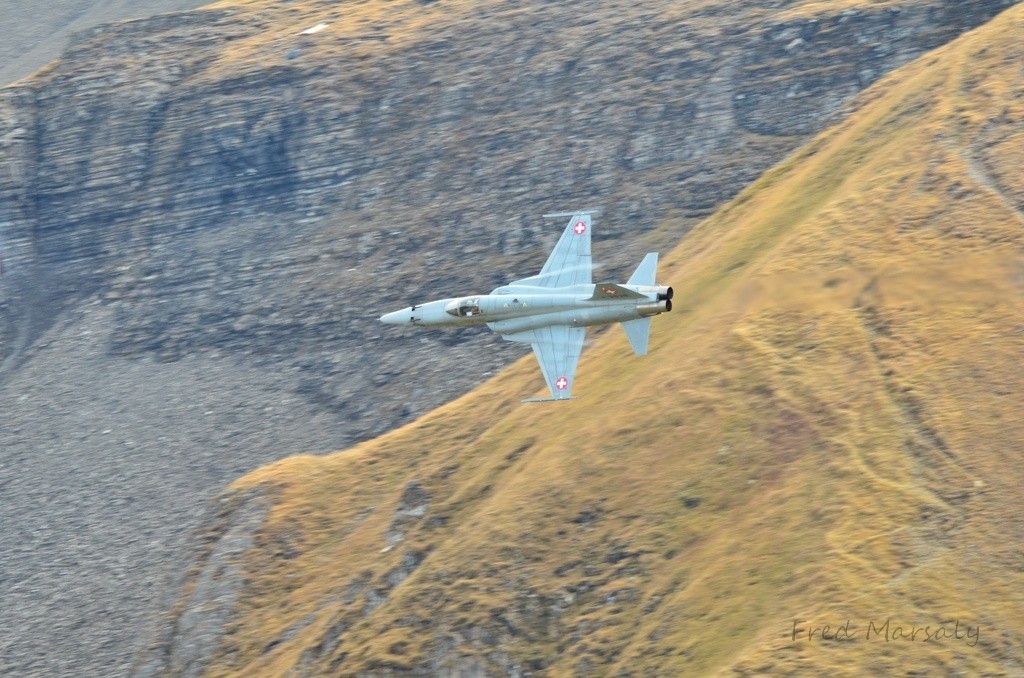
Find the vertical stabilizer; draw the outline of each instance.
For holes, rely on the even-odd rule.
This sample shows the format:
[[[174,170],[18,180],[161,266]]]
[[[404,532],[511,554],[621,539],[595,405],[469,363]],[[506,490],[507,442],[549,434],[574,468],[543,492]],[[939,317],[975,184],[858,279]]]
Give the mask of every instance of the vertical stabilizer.
[[[620,324],[625,331],[636,356],[643,356],[647,354],[651,317],[645,317],[624,322]]]
[[[658,258],[658,253],[647,253],[639,265],[630,278],[627,284],[634,285],[655,285],[656,273]]]

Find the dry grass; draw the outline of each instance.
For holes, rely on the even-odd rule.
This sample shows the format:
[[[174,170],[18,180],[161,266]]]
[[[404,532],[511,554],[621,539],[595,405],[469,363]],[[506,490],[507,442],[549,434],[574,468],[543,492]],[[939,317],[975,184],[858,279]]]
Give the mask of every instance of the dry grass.
[[[877,10],[889,8],[906,8],[909,3],[898,0],[806,0],[796,2],[779,14],[779,20],[787,20],[811,18],[823,15],[832,15],[846,11]]]
[[[323,0],[303,0],[272,4],[262,0],[222,0],[207,7],[211,9],[234,10],[247,20],[254,20],[266,28],[236,41],[222,51],[217,64],[213,64],[203,76],[214,78],[255,69],[283,65],[285,55],[292,50],[315,54],[314,62],[335,59],[357,66],[360,60],[380,55],[431,35],[437,24],[456,24],[478,10],[508,15],[517,11],[483,7],[469,0],[447,0],[443,3],[414,0],[364,0],[340,3]],[[303,31],[321,23],[329,24],[326,28],[312,35],[302,35]]]
[[[1020,548],[1024,385],[1024,233],[1019,166],[1024,120],[1021,64],[1024,5],[887,78],[864,95],[855,114],[774,169],[690,235],[665,261],[661,278],[676,287],[677,311],[655,320],[650,356],[636,360],[620,332],[607,332],[585,353],[578,376],[578,400],[556,406],[520,406],[518,399],[542,388],[533,358],[523,360],[476,391],[389,435],[327,458],[300,457],[257,470],[234,486],[274,488],[275,504],[246,565],[248,578],[241,608],[212,673],[281,675],[294,666],[340,674],[427,666],[438,672],[458,656],[497,671],[507,656],[564,675],[587,669],[673,675],[727,672],[834,675],[956,672],[1010,676],[1024,671],[1024,578]],[[896,625],[981,624],[979,643],[864,640],[865,625],[888,618]],[[432,495],[428,515],[405,526],[405,540],[388,551],[384,539],[404,487],[415,479]],[[855,642],[792,641],[792,622],[835,626],[850,619]],[[426,556],[411,576],[392,588],[387,578],[412,551]],[[368,590],[388,592],[383,605],[364,615]]]

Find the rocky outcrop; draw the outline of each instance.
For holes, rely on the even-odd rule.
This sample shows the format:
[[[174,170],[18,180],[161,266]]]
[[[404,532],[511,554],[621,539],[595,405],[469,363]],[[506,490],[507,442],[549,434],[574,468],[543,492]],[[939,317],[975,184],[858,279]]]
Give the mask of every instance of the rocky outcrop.
[[[541,212],[602,203],[607,208],[596,229],[595,254],[610,277],[634,265],[647,249],[664,249],[700,218],[827,123],[858,88],[1011,4],[1005,0],[983,0],[960,12],[941,2],[910,2],[835,14],[737,0],[694,5],[607,3],[584,8],[544,3],[484,8],[414,1],[367,7],[277,3],[257,8],[218,8],[105,26],[79,33],[60,61],[28,81],[0,91],[0,303],[11,312],[0,319],[0,404],[10,425],[0,427],[0,446],[26,474],[47,464],[54,445],[77,460],[120,458],[92,421],[110,418],[129,428],[135,449],[114,486],[84,486],[73,505],[107,501],[112,492],[136,497],[134,469],[177,468],[200,479],[145,483],[150,503],[188,511],[243,468],[299,452],[327,452],[392,428],[472,387],[524,352],[483,332],[417,334],[379,325],[383,311],[457,290],[484,290],[537,271],[560,229],[536,218]],[[27,631],[1,651],[0,670],[72,671],[53,644]],[[23,281],[60,277],[63,296],[46,302],[46,322],[24,334],[34,299]],[[124,644],[73,669],[95,673],[126,665]],[[167,544],[178,531],[149,514],[139,540]],[[88,532],[92,552],[116,553],[124,541],[97,528]],[[92,615],[55,595],[47,614],[68,615],[70,626]],[[97,576],[87,563],[47,585],[71,590],[71,579]],[[31,521],[34,505],[12,494],[8,510]],[[123,619],[135,624],[148,603],[133,598]],[[34,567],[0,555],[5,572]],[[321,19],[332,25],[314,36],[298,34]],[[48,647],[53,663],[25,663]]]
[[[133,675],[150,676],[168,672],[176,676],[201,676],[211,656],[216,651],[224,625],[228,621],[244,582],[241,560],[242,555],[253,546],[253,535],[265,518],[270,503],[257,491],[240,496],[225,496],[197,534],[194,542],[199,548],[192,561],[182,570],[188,574],[179,580],[178,585],[186,583],[187,596],[175,605],[169,616],[173,621],[165,627],[164,635],[149,649],[145,659],[133,669]]]
[[[400,498],[399,504],[392,521],[385,535],[386,548],[392,548],[403,540],[406,526],[423,518],[429,509],[430,495],[418,481],[410,481],[407,485]]]

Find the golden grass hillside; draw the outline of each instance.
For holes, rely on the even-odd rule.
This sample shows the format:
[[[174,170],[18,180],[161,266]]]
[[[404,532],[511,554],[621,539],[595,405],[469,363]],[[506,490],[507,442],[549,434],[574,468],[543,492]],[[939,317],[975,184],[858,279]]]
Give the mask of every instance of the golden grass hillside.
[[[268,518],[242,562],[246,583],[232,622],[209,669],[214,675],[375,674],[463,672],[630,675],[772,674],[777,675],[1020,675],[1024,670],[1024,477],[1020,462],[1024,437],[1024,176],[1024,5],[1018,5],[988,25],[895,73],[861,96],[854,114],[766,175],[690,235],[664,262],[661,279],[676,288],[677,310],[654,321],[651,354],[634,359],[620,330],[604,333],[586,351],[578,374],[576,402],[522,406],[518,400],[543,388],[532,356],[477,389],[398,431],[331,457],[296,457],[256,471],[232,486],[239,493],[258,487],[272,501]],[[847,624],[848,639],[823,640],[815,628]]]

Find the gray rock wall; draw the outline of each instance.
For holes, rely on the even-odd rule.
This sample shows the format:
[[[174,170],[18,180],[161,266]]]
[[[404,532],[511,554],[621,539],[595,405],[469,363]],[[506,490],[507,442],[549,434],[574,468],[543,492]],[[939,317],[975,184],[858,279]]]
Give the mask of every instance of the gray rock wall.
[[[344,52],[321,56],[315,40],[330,41],[329,31],[278,48],[264,65],[238,63],[233,71],[212,76],[203,71],[232,42],[265,29],[248,14],[205,10],[97,28],[78,35],[56,67],[24,87],[6,90],[0,126],[6,175],[0,183],[0,236],[6,242],[31,240],[36,258],[42,262],[94,261],[146,248],[188,232],[270,214],[288,222],[329,215],[338,240],[352,224],[400,220],[428,240],[459,233],[461,226],[497,212],[524,221],[555,200],[611,198],[604,236],[652,226],[669,212],[699,215],[720,204],[771,162],[812,133],[851,96],[886,72],[984,20],[1010,3],[994,0],[960,5],[926,3],[771,23],[758,5],[737,11],[726,31],[701,16],[670,23],[655,10],[603,15],[588,32],[573,36],[560,9],[540,6],[526,15],[464,31],[443,24],[417,41],[347,57]],[[504,255],[534,249],[500,240]],[[522,238],[540,235],[537,226],[513,231]]]

